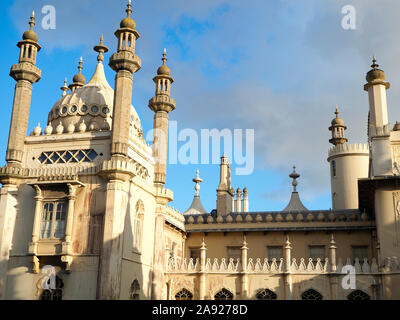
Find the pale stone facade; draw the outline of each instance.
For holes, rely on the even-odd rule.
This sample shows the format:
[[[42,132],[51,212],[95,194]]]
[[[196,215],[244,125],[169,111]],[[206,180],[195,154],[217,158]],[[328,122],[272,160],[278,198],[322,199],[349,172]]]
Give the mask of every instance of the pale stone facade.
[[[116,33],[119,49],[110,57],[109,65],[116,73],[114,89],[108,83],[104,73],[104,55],[109,49],[101,42],[93,48],[98,54],[98,64],[92,78],[86,83],[82,58],[71,84],[63,83],[61,97],[50,110],[46,127],[42,129],[39,124],[28,137],[27,128],[33,84],[41,79],[41,71],[36,66],[36,56],[41,47],[34,29],[34,15],[18,46],[21,50],[18,64],[12,66],[10,75],[17,81],[5,165],[0,172],[0,299],[311,299],[400,299],[400,200],[399,167],[400,125],[389,128],[386,94],[389,85],[375,60],[364,87],[369,96],[369,112],[368,145],[348,144],[344,134],[346,127],[337,110],[331,125],[333,147],[328,152],[331,175],[332,210],[308,210],[301,201],[296,188],[299,175],[294,168],[291,174],[293,189],[288,205],[281,211],[251,212],[248,188],[233,190],[229,160],[224,154],[221,159],[216,208],[209,213],[204,207],[199,194],[201,179],[198,172],[195,179],[195,195],[189,209],[183,214],[167,205],[173,200],[173,192],[166,188],[169,114],[175,109],[175,102],[171,97],[172,78],[164,53],[161,66],[153,80],[155,84],[155,96],[149,100],[149,109],[154,112],[154,139],[152,148],[145,142],[139,116],[132,105],[133,74],[141,68],[140,58],[135,54],[136,41],[139,37],[129,3],[126,16]],[[342,287],[346,266],[355,272],[356,289]],[[56,275],[53,285],[47,276],[49,265]]]

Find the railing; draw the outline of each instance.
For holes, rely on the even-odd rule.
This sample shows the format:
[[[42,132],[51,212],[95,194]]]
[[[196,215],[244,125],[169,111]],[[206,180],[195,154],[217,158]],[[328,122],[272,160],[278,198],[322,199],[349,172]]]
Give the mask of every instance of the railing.
[[[300,258],[299,262],[296,258],[291,259],[290,270],[285,270],[284,258],[270,260],[266,258],[265,259],[257,258],[254,260],[249,257],[245,271],[248,273],[283,273],[283,272],[316,274],[331,273],[332,267],[328,258],[322,260],[318,258],[315,262],[311,259]],[[240,259],[227,259],[223,258],[219,260],[218,258],[211,259],[207,258],[205,262],[203,271],[209,273],[241,273],[243,270]],[[369,274],[380,273],[376,259],[373,257],[370,263],[366,258],[361,263],[357,257],[353,264],[348,257],[344,265],[340,257],[337,261],[335,273],[347,273],[342,270],[344,266],[354,266],[354,271],[358,274]],[[187,259],[171,258],[168,260],[167,273],[197,273],[201,271],[199,259]],[[385,263],[386,271],[400,271],[400,267],[399,260],[395,257],[388,260],[387,267]]]

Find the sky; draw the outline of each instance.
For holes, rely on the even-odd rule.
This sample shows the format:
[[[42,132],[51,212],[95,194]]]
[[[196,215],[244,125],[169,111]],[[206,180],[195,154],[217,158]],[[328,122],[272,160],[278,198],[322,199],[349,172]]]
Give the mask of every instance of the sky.
[[[163,48],[167,48],[169,66],[174,80],[171,95],[176,101],[176,108],[170,115],[170,119],[177,122],[179,129],[191,128],[200,133],[200,129],[255,129],[255,168],[251,175],[232,175],[232,187],[249,188],[250,211],[282,210],[288,202],[292,188],[289,176],[294,164],[300,174],[298,190],[306,207],[310,209],[329,209],[331,205],[328,157],[330,133],[328,129],[337,104],[347,127],[346,135],[350,143],[366,143],[368,98],[363,86],[374,54],[391,84],[388,94],[388,111],[391,124],[400,118],[400,109],[396,104],[400,94],[400,47],[398,39],[400,24],[398,17],[400,2],[393,0],[248,0],[138,0],[133,2],[133,17],[141,37],[136,41],[136,54],[142,59],[142,68],[134,76],[132,102],[141,120],[144,132],[151,130],[153,123],[153,112],[147,107],[148,101],[154,94],[153,78],[159,65]],[[0,95],[3,115],[0,120],[0,165],[4,165],[15,81],[8,76],[11,65],[17,63],[19,51],[16,45],[27,28],[32,9],[36,12],[36,29],[42,49],[38,55],[37,65],[42,71],[42,79],[34,85],[28,131],[28,135],[39,122],[45,128],[48,113],[60,96],[64,78],[73,79],[81,55],[84,61],[83,75],[89,80],[97,63],[93,46],[98,44],[100,35],[104,34],[104,43],[111,49],[105,57],[105,63],[116,49],[117,42],[114,33],[125,16],[126,0],[69,0],[2,1],[0,25],[2,32],[0,68]],[[194,193],[192,179],[199,168],[202,181],[200,193],[204,207],[210,211],[216,207],[216,191],[219,180],[219,164],[181,164],[168,164],[166,186],[174,191],[175,198],[171,205],[183,212],[190,206]],[[40,23],[45,16],[41,9],[46,5],[52,5],[56,10],[56,29],[45,30]],[[355,29],[343,29],[342,24],[342,7],[351,4],[355,9]],[[115,73],[107,66],[105,75],[113,88]]]

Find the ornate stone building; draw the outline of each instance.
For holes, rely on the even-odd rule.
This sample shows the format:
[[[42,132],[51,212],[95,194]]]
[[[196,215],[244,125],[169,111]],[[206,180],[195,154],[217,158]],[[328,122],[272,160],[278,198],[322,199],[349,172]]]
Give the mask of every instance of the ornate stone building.
[[[333,147],[328,152],[331,175],[332,210],[308,210],[302,203],[296,188],[299,175],[294,168],[291,174],[293,189],[288,205],[280,212],[251,212],[248,188],[234,190],[231,185],[230,161],[224,154],[221,158],[216,210],[207,211],[202,204],[199,193],[201,179],[198,172],[195,179],[195,195],[189,208],[183,215],[167,205],[173,200],[173,192],[165,187],[169,113],[175,109],[175,102],[171,97],[172,76],[164,53],[161,66],[153,80],[155,84],[155,96],[149,100],[149,109],[154,112],[154,132],[153,149],[145,142],[139,116],[131,104],[133,74],[141,68],[141,60],[135,53],[135,44],[139,38],[129,2],[124,18],[115,34],[118,43],[117,50],[109,59],[109,65],[116,73],[114,90],[106,80],[103,62],[108,49],[101,40],[94,50],[98,53],[96,69],[88,83],[82,73],[83,65],[82,58],[71,84],[63,83],[61,97],[50,110],[45,129],[38,126],[27,136],[28,119],[33,85],[41,79],[41,71],[36,65],[36,58],[41,48],[34,30],[35,19],[32,14],[29,29],[18,44],[20,54],[18,63],[11,67],[10,75],[16,82],[5,165],[0,171],[0,299],[362,299],[400,299],[400,191],[399,168],[400,124],[390,130],[387,113],[386,94],[389,85],[374,59],[364,87],[369,97],[368,145],[348,144],[344,134],[346,127],[337,110],[331,125]],[[346,269],[355,273],[349,279]]]

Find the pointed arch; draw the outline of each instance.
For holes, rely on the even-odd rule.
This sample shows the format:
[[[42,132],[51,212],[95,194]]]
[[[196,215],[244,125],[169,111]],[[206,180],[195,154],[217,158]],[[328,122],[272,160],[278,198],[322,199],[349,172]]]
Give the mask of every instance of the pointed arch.
[[[302,293],[301,298],[303,300],[323,300],[323,298],[322,294],[317,291],[313,289],[308,289]]]
[[[193,295],[190,291],[185,288],[182,288],[177,294],[176,292],[175,299],[178,300],[191,300],[193,299]]]
[[[347,297],[348,300],[370,300],[370,296],[366,293],[363,291],[359,290],[355,290],[351,292]]]
[[[258,300],[276,300],[277,298],[277,297],[276,293],[266,288],[261,290],[256,294],[257,301]]]
[[[233,294],[227,289],[223,288],[215,294],[214,297],[215,300],[233,300]]]

